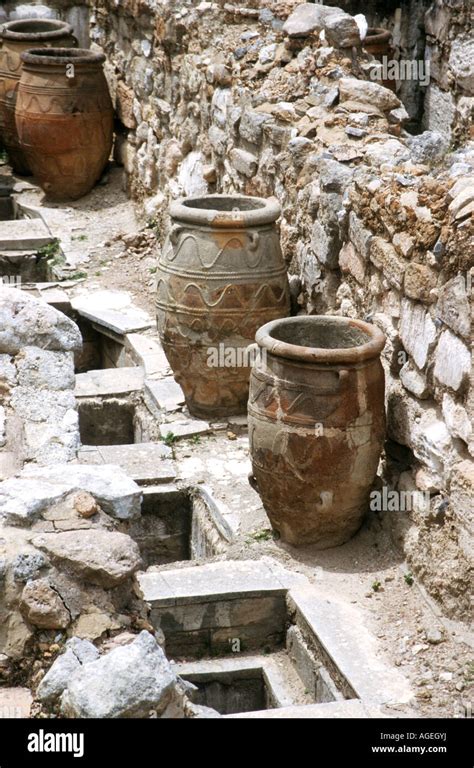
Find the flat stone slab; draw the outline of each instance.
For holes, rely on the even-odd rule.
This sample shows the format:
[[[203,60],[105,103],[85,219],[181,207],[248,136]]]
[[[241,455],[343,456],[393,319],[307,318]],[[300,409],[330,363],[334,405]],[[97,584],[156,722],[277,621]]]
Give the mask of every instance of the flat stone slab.
[[[137,333],[129,333],[125,341],[125,345],[135,363],[143,367],[147,378],[156,378],[169,375],[171,371],[168,361],[159,340]]]
[[[233,655],[223,658],[202,659],[197,661],[177,663],[175,667],[178,675],[196,684],[220,680],[225,683],[229,684],[229,675],[233,680],[244,679],[261,679],[263,675],[271,690],[272,698],[280,708],[294,705],[296,691],[292,689],[291,682],[296,683],[296,689],[304,687],[295,670],[290,667],[290,660],[286,657],[286,663],[282,664],[283,659],[279,656],[279,662],[270,654],[266,656],[260,655]]]
[[[106,396],[121,395],[139,391],[143,388],[144,378],[144,371],[139,367],[121,367],[107,369],[90,371],[76,375],[76,380],[75,397],[80,398],[102,397]]]
[[[157,381],[152,381],[148,380],[145,385],[145,397],[151,401],[151,405],[161,411],[173,412],[179,410],[185,403],[184,395],[181,388],[171,376]]]
[[[21,468],[19,458],[16,453],[2,450],[0,453],[0,481],[5,480],[15,475]]]
[[[139,484],[164,483],[176,480],[176,471],[174,462],[170,459],[172,452],[170,448],[163,443],[139,443],[130,445],[108,446],[85,446],[79,451],[78,458],[83,464],[116,464],[120,466],[127,476]]]
[[[25,467],[19,475],[6,480],[0,484],[0,521],[2,517],[8,525],[29,526],[40,517],[42,512],[74,491],[84,490],[89,492],[97,501],[105,512],[119,519],[126,519],[139,516],[141,512],[141,492],[137,484],[118,466],[88,466],[70,463],[40,467],[35,466]]]
[[[8,688],[0,688],[0,719],[11,719],[9,718],[20,719],[29,718],[31,706],[33,699],[30,690],[24,687],[10,687]]]
[[[408,703],[413,697],[413,693],[406,678],[396,669],[385,664],[377,651],[376,639],[362,623],[360,612],[347,604],[326,600],[316,595],[313,586],[299,585],[290,591],[290,599],[300,613],[323,648],[358,696],[366,702],[377,706],[381,704]]]
[[[16,250],[38,249],[48,244],[53,241],[53,237],[44,223],[40,218],[33,219],[21,219],[6,221],[0,221],[0,249],[5,251]]]
[[[74,297],[71,301],[72,308],[85,318],[114,332],[122,335],[147,329],[153,327],[155,324],[148,314],[134,305],[129,294],[125,292],[115,291],[96,291]]]
[[[70,298],[64,289],[58,285],[53,283],[37,283],[36,286],[40,297],[50,305],[62,312],[69,312],[71,308]]]
[[[206,434],[211,432],[210,423],[196,419],[189,419],[191,420],[179,421],[172,421],[163,423],[160,427],[161,434],[165,436],[170,432],[176,439],[183,439]]]
[[[123,533],[95,529],[48,533],[34,537],[32,541],[33,545],[44,552],[56,563],[61,567],[69,568],[78,577],[88,582],[107,588],[113,588],[127,579],[140,567],[141,559],[138,547],[131,537]]]
[[[292,585],[306,581],[305,577],[286,570],[268,557],[257,561],[225,561],[167,571],[150,570],[137,574],[137,580],[144,600],[155,607],[203,602],[212,602],[235,599],[285,594]]]
[[[227,715],[223,716],[226,718],[267,719],[286,719],[299,718],[311,719],[315,718],[328,719],[363,718],[377,718],[385,716],[376,708],[368,706],[359,700],[355,699],[338,702],[331,702],[309,705],[300,705]]]

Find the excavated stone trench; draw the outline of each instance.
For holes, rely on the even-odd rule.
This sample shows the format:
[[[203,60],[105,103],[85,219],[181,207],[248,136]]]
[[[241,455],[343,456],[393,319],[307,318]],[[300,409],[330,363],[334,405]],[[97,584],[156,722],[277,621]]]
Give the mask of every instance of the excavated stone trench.
[[[67,208],[68,224],[61,223],[61,208],[42,202],[35,186],[16,179],[12,196],[0,190],[0,262],[5,278],[22,277],[22,297],[0,287],[0,535],[0,679],[7,692],[26,685],[36,697],[31,713],[59,711],[71,716],[198,716],[246,714],[253,716],[367,717],[430,708],[434,682],[443,690],[430,712],[465,706],[472,681],[466,669],[467,636],[461,626],[445,623],[422,598],[408,598],[394,585],[394,617],[402,601],[412,599],[413,612],[430,616],[437,629],[413,629],[408,662],[401,627],[384,654],[385,635],[358,603],[365,595],[337,575],[356,570],[363,543],[350,566],[344,556],[297,552],[272,540],[261,504],[247,484],[248,456],[245,418],[207,423],[190,418],[158,341],[155,326],[131,280],[107,292],[107,274],[94,283],[86,260],[69,258],[66,235],[83,212]],[[409,30],[430,4],[424,1],[382,14],[378,2],[365,9],[369,23],[396,30],[403,52],[436,51],[439,36],[455,76],[455,86],[438,68],[427,91],[422,122],[431,134],[412,138],[404,130],[418,133],[422,109],[418,84],[403,83],[397,97],[364,89],[363,72],[346,54],[313,38],[282,38],[283,24],[297,3],[239,9],[204,3],[198,24],[194,9],[161,2],[158,29],[150,2],[126,3],[113,15],[103,0],[89,3],[51,2],[50,12],[77,24],[79,39],[101,45],[108,56],[108,74],[119,118],[115,157],[123,166],[124,184],[164,239],[168,197],[217,191],[279,196],[283,205],[281,242],[292,277],[293,310],[370,317],[389,337],[385,353],[389,439],[381,468],[382,480],[401,490],[428,490],[432,502],[427,520],[415,509],[408,518],[370,522],[357,541],[378,525],[404,547],[412,568],[451,617],[468,618],[472,456],[467,341],[470,213],[474,158],[467,129],[472,87],[432,10],[425,29],[410,38]],[[159,689],[153,700],[130,704],[124,691],[114,694],[114,671],[123,663],[146,675],[145,653],[152,655],[163,679],[170,673],[174,688]],[[391,544],[385,544],[380,566],[360,565],[374,578],[367,602],[379,602],[395,580]],[[101,664],[109,708],[83,693],[93,676],[93,664]],[[458,636],[453,672],[443,645],[451,631]],[[439,648],[438,679],[419,659]],[[453,10],[459,45],[464,46],[466,17]],[[99,198],[82,222],[108,215]],[[412,663],[420,664],[416,685],[430,696],[414,696]],[[209,45],[209,28],[217,25],[220,36]],[[162,645],[172,664],[169,669],[159,654]],[[458,146],[446,160],[447,142]],[[439,113],[441,134],[432,133]],[[78,675],[70,687],[65,673]]]

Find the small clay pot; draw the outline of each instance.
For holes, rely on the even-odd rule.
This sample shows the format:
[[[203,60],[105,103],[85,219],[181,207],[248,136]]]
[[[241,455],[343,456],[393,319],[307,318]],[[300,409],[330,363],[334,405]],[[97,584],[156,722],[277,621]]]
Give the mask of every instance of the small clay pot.
[[[373,28],[369,27],[365,38],[363,42],[363,46],[366,51],[377,57],[390,54],[392,49],[391,45],[392,33],[386,29],[380,28]]]
[[[176,380],[182,387],[190,413],[202,418],[218,418],[246,413],[251,360],[245,354],[261,323],[287,315],[290,309],[288,281],[275,222],[281,210],[276,200],[234,195],[211,195],[180,200],[171,204],[172,226],[158,263],[157,278],[157,323],[162,344]]]
[[[27,175],[31,173],[19,144],[15,120],[15,112],[18,88],[22,70],[21,53],[33,47],[49,47],[53,46],[70,47],[77,47],[77,41],[73,34],[73,30],[70,25],[62,21],[43,19],[29,19],[9,22],[3,25],[0,32],[0,39],[2,44],[0,50],[0,139],[7,151],[11,165],[16,172],[22,175]]]
[[[248,412],[250,448],[253,472],[253,484],[257,487],[272,525],[284,541],[297,546],[314,544],[321,548],[337,546],[348,540],[358,529],[368,508],[370,490],[375,477],[385,432],[384,391],[384,372],[379,358],[386,339],[376,326],[348,318],[327,316],[303,316],[273,321],[260,328],[256,335],[259,352],[251,374]]]
[[[392,39],[392,33],[386,29],[380,28],[373,28],[369,27],[365,38],[363,42],[364,49],[376,59],[383,62],[384,57],[387,61],[391,59],[393,54]],[[396,81],[392,79],[386,78],[381,80],[381,84],[394,92],[396,91]]]
[[[51,48],[47,49],[33,49],[22,54],[23,70],[18,91],[16,114],[16,126],[23,153],[38,182],[51,200],[75,200],[88,193],[101,176],[110,155],[113,138],[113,107],[103,69],[104,55],[81,49]]]

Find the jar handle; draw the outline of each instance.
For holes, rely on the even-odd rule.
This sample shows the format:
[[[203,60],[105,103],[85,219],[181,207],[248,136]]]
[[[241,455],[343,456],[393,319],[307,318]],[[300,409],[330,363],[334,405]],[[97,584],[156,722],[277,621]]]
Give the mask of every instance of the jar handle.
[[[181,226],[177,225],[173,225],[171,228],[169,235],[169,238],[171,242],[174,246],[176,246],[178,237],[183,228]]]
[[[258,232],[249,232],[248,234],[250,242],[248,248],[249,246],[249,250],[254,251],[258,248],[260,237]]]
[[[253,488],[251,489],[255,490],[258,494],[259,492],[257,481],[252,471],[248,475],[248,479],[249,485]]]
[[[339,382],[339,389],[341,389],[346,386],[347,386],[349,378],[349,371],[346,369],[340,369],[338,372],[339,379],[338,384]]]

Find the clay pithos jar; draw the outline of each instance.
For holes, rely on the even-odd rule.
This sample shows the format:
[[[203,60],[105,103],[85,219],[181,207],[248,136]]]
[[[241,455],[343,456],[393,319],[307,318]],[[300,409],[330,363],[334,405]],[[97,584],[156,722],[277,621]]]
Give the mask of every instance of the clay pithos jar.
[[[393,58],[392,33],[386,29],[369,27],[365,38],[363,42],[363,46],[366,51],[372,55],[379,61],[383,62]],[[387,78],[382,78],[381,84],[395,92],[396,90],[396,80]]]
[[[259,327],[270,320],[287,316],[290,307],[287,274],[282,255],[276,221],[280,214],[280,207],[276,200],[218,194],[182,199],[171,204],[170,210],[172,226],[158,263],[157,276],[157,322],[162,344],[176,380],[182,387],[189,410],[193,415],[208,419],[246,413],[251,361],[248,354],[248,347]]]
[[[282,540],[296,546],[312,544],[322,549],[343,544],[357,531],[368,508],[369,495],[376,473],[385,432],[384,377],[380,356],[386,338],[376,326],[354,319],[325,316],[304,316],[273,321],[260,328],[256,335],[258,352],[251,376],[248,412],[252,474],[249,479],[259,493],[274,530],[278,531]]]
[[[23,69],[18,92],[16,114],[16,125],[22,149],[36,179],[51,200],[75,200],[88,193],[101,176],[109,158],[113,139],[113,107],[103,69],[104,55],[81,49],[52,48],[48,49],[33,49],[22,54]]]
[[[0,50],[0,139],[8,153],[10,163],[15,171],[26,176],[30,171],[19,144],[15,120],[15,112],[18,88],[22,69],[21,54],[32,47],[38,48],[55,46],[68,47],[77,47],[77,41],[73,34],[72,27],[65,22],[45,19],[30,19],[14,21],[4,24],[1,29],[0,38],[2,44]]]

